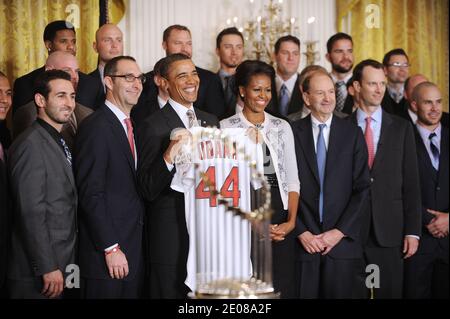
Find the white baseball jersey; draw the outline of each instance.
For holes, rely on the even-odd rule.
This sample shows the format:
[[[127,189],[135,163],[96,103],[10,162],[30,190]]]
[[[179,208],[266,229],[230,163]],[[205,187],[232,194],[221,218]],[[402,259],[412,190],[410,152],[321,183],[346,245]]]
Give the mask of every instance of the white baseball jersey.
[[[186,285],[195,291],[197,282],[202,283],[210,282],[217,279],[230,279],[245,280],[250,278],[252,274],[252,269],[250,257],[250,244],[251,240],[250,223],[246,220],[225,209],[224,205],[220,205],[220,200],[225,200],[232,206],[247,212],[251,210],[251,182],[256,190],[260,184],[252,178],[251,161],[257,165],[258,171],[262,171],[263,159],[262,148],[251,140],[246,129],[235,128],[222,130],[198,127],[190,129],[192,135],[191,145],[183,148],[186,153],[189,149],[191,154],[180,156],[190,163],[176,163],[177,170],[171,184],[172,189],[185,193],[185,214],[189,237],[189,253],[188,257]],[[213,193],[214,188],[220,195]]]

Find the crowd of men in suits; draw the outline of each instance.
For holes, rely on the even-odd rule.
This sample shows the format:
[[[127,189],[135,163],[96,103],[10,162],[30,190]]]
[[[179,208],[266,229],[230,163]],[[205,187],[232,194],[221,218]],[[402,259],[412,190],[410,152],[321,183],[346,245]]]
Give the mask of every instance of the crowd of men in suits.
[[[219,120],[243,111],[244,104],[235,84],[235,71],[244,58],[244,36],[235,28],[227,28],[217,35],[216,51],[221,69],[216,73],[195,66],[192,60],[192,40],[190,31],[186,26],[172,25],[164,31],[162,44],[167,56],[156,63],[153,71],[144,74],[134,59],[123,55],[123,35],[117,26],[108,23],[98,29],[93,47],[99,56],[98,68],[89,74],[80,73],[76,56],[76,36],[74,27],[65,21],[53,21],[46,26],[43,39],[49,54],[45,65],[15,80],[13,90],[5,74],[0,72],[0,297],[41,299],[74,296],[65,286],[70,264],[80,265],[81,283],[78,298],[186,298],[189,289],[185,284],[189,236],[186,226],[183,194],[169,188],[176,169],[173,155],[181,140],[170,138],[172,129],[191,126],[194,119],[204,126],[219,126]],[[353,39],[345,33],[337,33],[328,40],[326,57],[332,68],[330,74],[318,66],[309,66],[299,74],[301,40],[291,35],[280,37],[274,47],[275,78],[272,84],[272,99],[265,111],[290,122],[295,138],[296,159],[301,186],[297,226],[296,296],[300,298],[368,298],[370,293],[375,298],[448,298],[449,246],[448,231],[449,181],[448,113],[442,111],[442,96],[438,87],[421,74],[410,75],[408,54],[402,49],[389,50],[382,61],[364,60],[354,67]],[[368,290],[366,265],[377,265],[380,278]],[[12,113],[12,138],[4,120],[11,105]]]

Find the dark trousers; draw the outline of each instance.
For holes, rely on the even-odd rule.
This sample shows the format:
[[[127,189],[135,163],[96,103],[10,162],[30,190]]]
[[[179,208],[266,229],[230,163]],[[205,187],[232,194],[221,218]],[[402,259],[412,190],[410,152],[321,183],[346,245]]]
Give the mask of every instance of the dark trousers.
[[[144,274],[144,269],[143,264],[141,264],[138,271],[133,279],[128,281],[116,279],[108,279],[104,280],[98,279],[82,278],[81,282],[82,298],[87,299],[135,299],[142,298]]]
[[[186,267],[184,267],[184,271],[181,271],[179,266],[166,265],[160,264],[152,263],[150,267],[150,298],[155,299],[187,299],[187,294],[191,291],[184,283],[186,276]]]
[[[319,254],[315,254],[312,259],[304,260],[299,260],[299,290],[298,294],[299,298],[314,299],[318,298],[329,299],[339,299],[362,298],[358,293],[362,290],[357,288],[360,283],[360,275],[363,269],[363,260],[359,259],[335,259],[327,255],[323,256]]]
[[[434,252],[423,254],[416,254],[405,261],[405,273],[404,294],[405,298],[416,299],[449,299],[449,264],[442,256],[440,249],[436,249]]]

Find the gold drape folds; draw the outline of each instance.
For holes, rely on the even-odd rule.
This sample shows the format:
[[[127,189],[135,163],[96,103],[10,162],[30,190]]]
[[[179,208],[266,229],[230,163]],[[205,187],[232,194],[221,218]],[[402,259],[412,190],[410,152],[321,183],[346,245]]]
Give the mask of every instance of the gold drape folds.
[[[56,20],[67,20],[75,24],[77,37],[77,57],[81,72],[90,72],[96,67],[97,57],[92,47],[92,43],[99,23],[99,0],[0,0],[0,69],[7,74],[8,78],[12,80],[44,65],[47,55],[43,40],[43,31],[48,22]]]
[[[446,0],[336,0],[337,8],[337,30],[351,33],[354,42],[355,63],[364,59],[371,58],[381,61],[385,53],[394,48],[403,48],[407,53],[411,62],[410,74],[422,73],[440,87],[445,101],[444,107],[448,111],[449,68],[448,13],[450,3]],[[374,26],[377,8],[380,12],[380,21],[379,28],[371,28],[367,26]],[[346,19],[350,19],[350,23],[342,22]],[[350,25],[350,30],[345,29]]]

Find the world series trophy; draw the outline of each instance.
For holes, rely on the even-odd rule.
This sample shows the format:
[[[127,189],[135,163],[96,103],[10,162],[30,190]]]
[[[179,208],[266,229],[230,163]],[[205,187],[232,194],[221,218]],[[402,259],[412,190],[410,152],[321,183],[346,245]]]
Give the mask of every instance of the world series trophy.
[[[192,183],[190,196],[196,199],[188,204],[193,211],[186,217],[190,239],[190,247],[188,261],[188,284],[194,292],[190,294],[190,298],[207,299],[257,299],[280,298],[274,290],[272,280],[272,247],[269,228],[272,214],[271,207],[270,188],[263,174],[262,147],[252,129],[223,129],[194,127],[190,129],[191,137],[175,161],[192,162],[190,174],[186,168],[184,178],[190,176]]]

